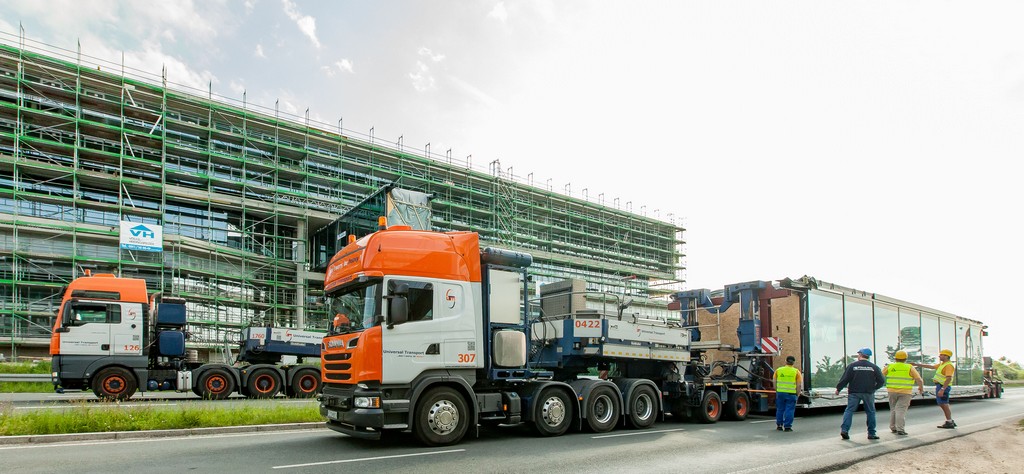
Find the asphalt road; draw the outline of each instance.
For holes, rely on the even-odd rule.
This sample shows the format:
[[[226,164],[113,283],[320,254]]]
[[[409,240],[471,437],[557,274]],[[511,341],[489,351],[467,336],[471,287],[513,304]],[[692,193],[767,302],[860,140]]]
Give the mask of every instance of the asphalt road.
[[[936,429],[943,417],[933,402],[913,405],[908,416],[907,438],[888,433],[888,412],[881,403],[878,415],[881,440],[867,441],[863,413],[857,413],[849,442],[838,437],[841,411],[798,412],[794,433],[776,432],[773,418],[756,416],[742,422],[723,422],[713,425],[662,421],[647,431],[617,430],[607,434],[573,433],[557,438],[540,438],[517,426],[482,429],[480,438],[468,438],[456,447],[424,448],[408,435],[381,442],[360,441],[323,429],[297,431],[47,444],[0,446],[3,471],[20,473],[71,470],[77,473],[128,469],[139,472],[281,472],[290,473],[356,471],[413,473],[418,472],[635,472],[782,473],[823,471],[848,465],[864,459],[912,447],[921,446],[996,426],[1010,418],[1024,418],[1024,389],[1007,390],[1003,399],[954,401],[953,412],[959,428],[955,430]]]

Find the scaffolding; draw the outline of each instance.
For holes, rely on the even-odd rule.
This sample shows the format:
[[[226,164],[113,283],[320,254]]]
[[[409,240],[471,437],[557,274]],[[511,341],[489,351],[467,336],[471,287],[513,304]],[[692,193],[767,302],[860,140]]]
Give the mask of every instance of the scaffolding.
[[[320,300],[323,274],[310,271],[308,237],[384,186],[397,182],[404,188],[432,194],[433,227],[441,231],[462,230],[479,232],[483,243],[532,253],[538,283],[570,277],[586,280],[593,290],[630,293],[651,308],[663,308],[665,295],[683,287],[682,227],[671,222],[533,185],[532,173],[525,181],[495,160],[489,170],[475,170],[470,159],[453,160],[450,149],[444,156],[414,153],[348,130],[295,116],[234,100],[167,82],[166,73],[155,75],[17,37],[16,47],[9,36],[0,34],[0,341],[46,341],[61,288],[87,269],[145,279],[150,290],[188,298],[191,330],[201,346],[212,348],[248,324],[325,329],[327,313]],[[163,225],[164,252],[129,251],[118,246],[119,221]]]

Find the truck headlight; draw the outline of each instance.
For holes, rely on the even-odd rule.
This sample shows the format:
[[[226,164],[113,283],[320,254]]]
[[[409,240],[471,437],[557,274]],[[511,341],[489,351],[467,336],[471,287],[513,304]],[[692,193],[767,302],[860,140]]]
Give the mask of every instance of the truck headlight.
[[[364,397],[360,396],[354,398],[354,406],[358,408],[380,408],[380,397]]]

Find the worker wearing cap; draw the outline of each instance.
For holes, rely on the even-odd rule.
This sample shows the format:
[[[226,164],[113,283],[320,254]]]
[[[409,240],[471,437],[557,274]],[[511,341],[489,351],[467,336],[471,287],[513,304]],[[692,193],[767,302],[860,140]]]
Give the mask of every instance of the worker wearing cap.
[[[868,348],[862,348],[857,353],[857,361],[848,365],[837,385],[836,390],[836,396],[848,385],[848,403],[843,418],[841,429],[841,439],[849,440],[849,431],[852,425],[852,416],[862,401],[867,420],[868,440],[875,440],[879,439],[876,433],[876,416],[874,394],[880,388],[885,385],[885,379],[880,368],[868,360],[872,354],[872,350]]]
[[[795,359],[793,355],[786,358],[787,365],[781,367],[775,371],[774,378],[776,390],[776,414],[777,430],[782,431],[793,431],[792,427],[797,399],[797,395],[802,384],[802,376],[799,370],[794,367]]]
[[[906,414],[911,402],[914,383],[918,384],[918,392],[923,395],[924,387],[922,377],[911,364],[905,363],[908,356],[907,351],[899,350],[894,355],[895,362],[888,365],[881,371],[886,378],[886,386],[889,398],[890,412],[890,430],[895,434],[903,436],[907,435],[905,428]]]
[[[945,423],[937,427],[947,429],[952,429],[957,426],[951,417],[951,411],[949,405],[949,399],[951,388],[952,380],[955,369],[950,360],[953,352],[947,348],[940,351],[939,357],[940,363],[933,365],[913,363],[914,367],[920,367],[932,369],[936,371],[932,381],[935,383],[935,391],[936,401],[938,405],[942,410],[945,416]]]

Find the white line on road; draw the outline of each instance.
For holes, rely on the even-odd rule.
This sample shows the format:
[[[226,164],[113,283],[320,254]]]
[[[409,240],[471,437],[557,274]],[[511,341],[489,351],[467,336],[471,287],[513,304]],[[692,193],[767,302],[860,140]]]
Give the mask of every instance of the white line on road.
[[[258,432],[234,433],[227,434],[223,433],[200,435],[184,435],[169,437],[118,439],[91,441],[73,441],[65,442],[0,445],[0,451],[22,449],[51,449],[55,447],[70,447],[117,444],[160,442],[165,442],[170,439],[186,439],[191,440],[215,438],[231,438],[265,436],[272,436],[284,434],[299,434],[320,431],[328,432],[328,428],[320,428],[316,429],[290,430]]]
[[[933,435],[950,433],[947,431],[934,431],[924,433],[920,435],[913,435],[906,437],[902,437],[891,440],[876,442],[851,448],[844,449],[837,451],[834,450],[819,454],[796,459],[792,459],[785,461],[772,464],[768,464],[737,471],[733,471],[729,474],[743,474],[764,471],[779,471],[781,467],[825,457],[835,456],[842,453],[849,453],[874,448],[878,446],[894,443],[898,443],[909,438],[921,438]],[[979,426],[997,426],[999,421],[1022,416],[1024,413],[1018,413],[1013,415],[987,420],[982,422],[972,423],[958,428],[967,428]]]
[[[658,430],[648,431],[642,431],[626,433],[615,434],[596,436],[592,436],[592,439],[612,438],[619,437],[640,435],[653,434],[663,433],[670,432],[685,431],[685,428],[679,428],[677,429]]]
[[[441,454],[461,452],[465,452],[465,449],[457,449],[453,450],[438,451],[400,455],[382,456],[366,458],[328,461],[280,466],[273,466],[272,469],[283,469],[316,466],[334,464],[358,462],[371,461],[400,458],[421,456]]]
[[[749,423],[753,424],[760,423],[774,422],[776,420],[770,419],[768,420],[764,420],[752,421]]]

